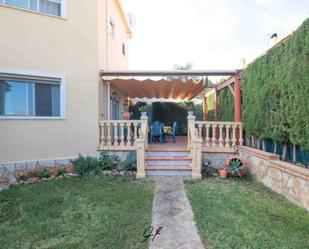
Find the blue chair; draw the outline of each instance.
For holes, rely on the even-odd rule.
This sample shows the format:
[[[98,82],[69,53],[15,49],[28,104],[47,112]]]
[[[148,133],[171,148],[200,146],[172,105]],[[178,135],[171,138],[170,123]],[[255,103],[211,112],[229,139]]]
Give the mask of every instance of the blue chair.
[[[165,141],[165,137],[168,136],[172,136],[173,138],[173,142],[176,143],[176,136],[177,122],[174,122],[172,127],[172,131],[170,132],[165,132],[164,135],[164,139]]]
[[[151,131],[150,132],[150,143],[152,143],[154,139],[160,140],[159,141],[161,144],[163,141],[163,131],[162,133],[163,128],[163,124],[161,122],[157,121],[155,122],[153,122],[150,127]]]

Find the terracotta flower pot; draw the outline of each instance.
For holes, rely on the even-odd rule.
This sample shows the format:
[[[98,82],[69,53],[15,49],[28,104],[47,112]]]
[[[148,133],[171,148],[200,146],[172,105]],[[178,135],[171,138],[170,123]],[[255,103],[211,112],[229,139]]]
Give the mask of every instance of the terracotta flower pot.
[[[248,160],[245,158],[238,156],[230,156],[225,162],[224,164],[227,169],[229,166],[230,161],[233,160],[237,160],[241,161],[244,167],[243,168],[239,170],[241,176],[245,176],[249,173],[249,169],[247,165],[248,165]],[[233,176],[240,176],[236,173],[233,173],[229,172],[228,175]]]
[[[130,120],[130,112],[123,112],[123,114],[122,115],[124,120]]]
[[[222,179],[226,179],[228,175],[228,173],[226,168],[221,168],[223,169],[218,169],[218,173],[220,178]]]

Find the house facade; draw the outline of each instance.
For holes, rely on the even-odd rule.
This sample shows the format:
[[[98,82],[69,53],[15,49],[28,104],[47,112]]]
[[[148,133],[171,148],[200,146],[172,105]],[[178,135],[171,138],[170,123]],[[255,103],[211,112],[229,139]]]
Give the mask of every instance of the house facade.
[[[131,31],[124,12],[119,0],[95,0],[91,1],[73,0],[0,0],[0,27],[1,31],[0,50],[0,165],[7,165],[28,162],[55,160],[65,160],[76,157],[78,153],[91,155],[95,155],[99,138],[99,120],[109,118],[118,119],[121,115],[125,97],[118,90],[107,86],[99,76],[99,70],[111,70],[128,69],[128,44],[131,37]],[[107,98],[108,91],[116,96],[112,101]]]

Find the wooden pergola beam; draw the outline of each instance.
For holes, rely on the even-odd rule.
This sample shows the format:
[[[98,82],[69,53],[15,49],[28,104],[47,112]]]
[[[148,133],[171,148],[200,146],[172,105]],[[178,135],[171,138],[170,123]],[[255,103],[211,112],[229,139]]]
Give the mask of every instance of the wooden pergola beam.
[[[167,70],[163,71],[139,70],[127,70],[109,71],[100,70],[99,73],[102,77],[106,76],[117,77],[140,77],[147,76],[145,77],[157,76],[161,77],[170,76],[233,76],[239,73],[240,71],[235,69],[233,70]]]
[[[217,90],[220,91],[221,89],[225,88],[230,85],[234,83],[235,79],[235,77],[231,77],[225,81],[221,84],[217,85]]]

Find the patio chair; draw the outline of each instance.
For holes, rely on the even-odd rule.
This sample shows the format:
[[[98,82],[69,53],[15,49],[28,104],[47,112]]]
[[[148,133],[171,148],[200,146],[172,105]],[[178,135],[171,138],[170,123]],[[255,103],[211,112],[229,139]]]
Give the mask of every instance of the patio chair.
[[[157,121],[152,123],[150,129],[151,127],[150,132],[150,143],[152,143],[154,139],[160,140],[159,141],[161,144],[163,141],[163,131],[162,133],[163,126],[161,122]]]
[[[172,128],[171,132],[165,132],[164,135],[164,141],[166,137],[167,136],[172,136],[173,138],[173,142],[176,143],[176,136],[177,122],[174,122]]]

